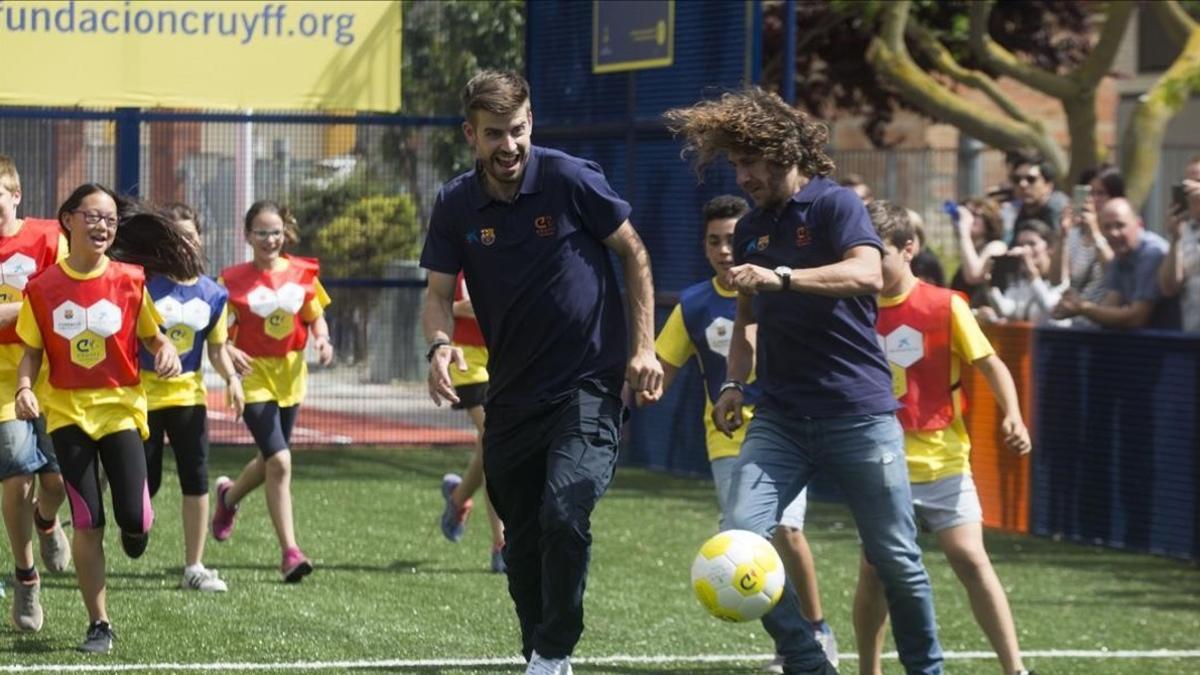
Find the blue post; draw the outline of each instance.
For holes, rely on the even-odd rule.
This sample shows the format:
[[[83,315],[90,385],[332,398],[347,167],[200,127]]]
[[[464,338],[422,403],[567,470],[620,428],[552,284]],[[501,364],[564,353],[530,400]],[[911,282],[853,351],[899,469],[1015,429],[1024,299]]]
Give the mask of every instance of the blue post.
[[[121,193],[133,196],[139,196],[140,174],[140,110],[136,108],[117,108],[116,113],[115,145],[116,175],[116,190]]]
[[[748,84],[762,84],[762,64],[763,52],[762,47],[763,9],[761,0],[751,0],[747,3],[748,21],[747,49],[745,74]]]
[[[796,31],[796,0],[785,0],[784,7],[784,45],[782,57],[783,61],[783,80],[781,90],[782,98],[789,104],[794,105],[796,100],[796,89],[795,85],[796,73],[796,44],[797,40]]]

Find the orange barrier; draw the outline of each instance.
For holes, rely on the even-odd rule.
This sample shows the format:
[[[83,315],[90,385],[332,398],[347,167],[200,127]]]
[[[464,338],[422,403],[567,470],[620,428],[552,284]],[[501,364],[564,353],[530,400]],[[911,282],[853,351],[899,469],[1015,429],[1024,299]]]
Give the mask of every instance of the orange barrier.
[[[984,377],[977,369],[966,367],[962,382],[967,401],[966,424],[972,443],[971,464],[983,509],[985,526],[1025,534],[1029,533],[1030,476],[1030,457],[1019,457],[1004,447],[1000,426],[1003,415]],[[1032,433],[1035,427],[1033,399],[1032,358],[1033,329],[1030,324],[984,325],[984,331],[1001,359],[1008,367],[1014,377],[1023,416]],[[1034,433],[1033,453],[1038,451]]]

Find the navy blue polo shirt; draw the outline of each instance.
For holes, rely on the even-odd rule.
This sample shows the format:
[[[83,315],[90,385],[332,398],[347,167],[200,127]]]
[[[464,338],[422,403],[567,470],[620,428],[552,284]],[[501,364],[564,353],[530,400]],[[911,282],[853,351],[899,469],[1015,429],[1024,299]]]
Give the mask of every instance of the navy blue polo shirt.
[[[875,295],[839,298],[789,291],[760,293],[754,296],[754,309],[758,320],[756,374],[763,393],[761,406],[794,416],[820,418],[893,412],[899,407],[891,389],[891,374],[875,334],[877,308]],[[734,236],[735,263],[750,263],[771,269],[784,265],[796,269],[820,267],[840,262],[851,248],[864,245],[882,249],[882,244],[859,197],[825,177],[814,178],[778,210],[755,209],[738,222]]]
[[[532,146],[519,192],[511,203],[491,199],[483,186],[484,174],[477,168],[448,181],[437,195],[421,260],[422,267],[451,275],[462,269],[480,328],[489,350],[489,405],[526,406],[554,401],[589,379],[608,391],[620,391],[627,357],[625,318],[615,272],[604,240],[629,218],[631,207],[609,186],[598,164],[551,149]]]

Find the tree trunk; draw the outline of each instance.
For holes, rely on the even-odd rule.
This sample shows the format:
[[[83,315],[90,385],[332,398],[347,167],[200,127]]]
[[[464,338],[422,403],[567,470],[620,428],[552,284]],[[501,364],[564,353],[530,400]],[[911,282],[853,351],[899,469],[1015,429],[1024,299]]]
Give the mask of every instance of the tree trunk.
[[[1141,98],[1136,108],[1121,146],[1121,166],[1126,185],[1126,196],[1136,209],[1140,209],[1149,195],[1157,174],[1162,141],[1169,121],[1183,108],[1192,93],[1200,91],[1200,28],[1193,28],[1183,50],[1172,65]]]

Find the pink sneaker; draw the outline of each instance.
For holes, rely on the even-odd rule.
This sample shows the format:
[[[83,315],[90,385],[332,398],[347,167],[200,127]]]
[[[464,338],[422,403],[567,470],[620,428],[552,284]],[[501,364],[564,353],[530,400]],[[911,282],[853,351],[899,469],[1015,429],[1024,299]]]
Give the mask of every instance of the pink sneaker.
[[[237,511],[237,507],[229,508],[225,502],[225,496],[233,484],[232,480],[226,476],[220,476],[216,482],[216,503],[212,519],[211,527],[213,538],[220,542],[227,540],[231,535]]]
[[[299,583],[306,576],[312,573],[313,567],[309,560],[298,547],[287,548],[283,555],[281,567],[281,573],[286,583]]]

